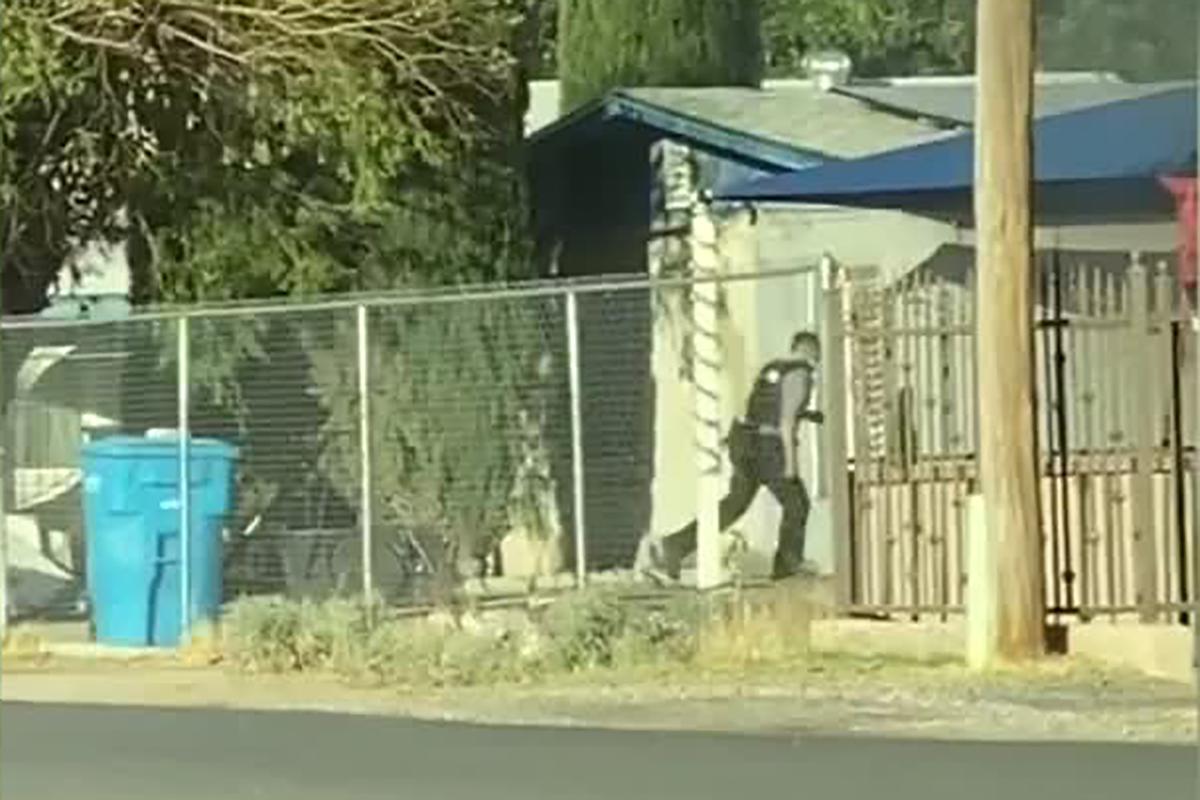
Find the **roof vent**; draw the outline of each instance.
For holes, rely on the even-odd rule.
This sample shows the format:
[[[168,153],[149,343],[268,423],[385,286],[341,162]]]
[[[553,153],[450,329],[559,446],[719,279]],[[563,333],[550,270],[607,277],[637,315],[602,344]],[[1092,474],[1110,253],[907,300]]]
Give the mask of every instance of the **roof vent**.
[[[822,50],[807,54],[803,60],[803,67],[806,73],[814,82],[817,88],[823,92],[827,92],[836,87],[843,86],[850,82],[853,68],[853,63],[850,57],[844,52],[837,50]]]

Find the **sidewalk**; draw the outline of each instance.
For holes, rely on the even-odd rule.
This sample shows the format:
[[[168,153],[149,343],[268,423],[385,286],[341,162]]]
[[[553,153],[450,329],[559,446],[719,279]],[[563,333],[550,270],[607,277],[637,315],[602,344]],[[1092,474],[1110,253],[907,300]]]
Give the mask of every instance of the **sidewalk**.
[[[1195,701],[1190,686],[1055,659],[1033,670],[981,678],[946,660],[921,663],[896,657],[828,656],[780,667],[696,674],[599,672],[553,679],[541,685],[505,685],[452,689],[355,687],[332,676],[305,674],[251,676],[216,667],[190,666],[159,652],[120,659],[58,655],[42,661],[18,660],[6,666],[0,684],[0,700],[7,702],[341,712],[504,725],[577,726],[622,729],[893,735],[953,739],[1192,742],[1196,734]]]

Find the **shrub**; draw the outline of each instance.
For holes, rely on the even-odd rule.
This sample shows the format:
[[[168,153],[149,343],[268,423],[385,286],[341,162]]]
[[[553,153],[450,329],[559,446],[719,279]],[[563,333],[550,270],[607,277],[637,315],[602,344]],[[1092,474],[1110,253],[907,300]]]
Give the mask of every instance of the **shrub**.
[[[586,591],[564,597],[548,609],[541,625],[547,640],[548,654],[553,665],[571,671],[656,664],[689,662],[695,653],[701,605],[691,598],[671,603],[664,608],[648,610],[631,604],[614,591]]]
[[[235,666],[253,672],[323,671],[387,686],[444,687],[526,682],[558,673],[645,667],[742,667],[755,663],[791,660],[807,651],[807,621],[803,597],[781,590],[754,604],[736,596],[732,601],[687,597],[652,610],[632,604],[611,589],[570,593],[534,617],[516,613],[442,622],[426,619],[375,621],[362,603],[337,599],[319,604],[272,599],[246,599],[235,604],[224,622],[223,654]]]
[[[574,671],[613,666],[616,643],[629,632],[630,613],[617,594],[610,591],[584,591],[564,597],[547,609],[541,623],[547,637],[550,657],[557,665],[569,671]]]
[[[650,665],[690,664],[696,656],[700,630],[704,622],[701,603],[690,597],[684,600],[671,603],[661,609],[644,610],[633,609],[624,634],[617,640],[615,655],[618,666],[632,667]]]
[[[507,631],[492,633],[437,629],[421,620],[385,623],[372,631],[364,651],[364,657],[353,674],[384,685],[407,686],[467,686],[518,681],[528,678],[539,665],[521,655],[518,639]]]
[[[361,662],[363,649],[371,635],[367,609],[362,603],[344,600],[334,600],[322,603],[295,602],[274,598],[251,598],[235,603],[223,624],[226,656],[238,667],[256,672],[280,672],[310,670],[343,670]]]

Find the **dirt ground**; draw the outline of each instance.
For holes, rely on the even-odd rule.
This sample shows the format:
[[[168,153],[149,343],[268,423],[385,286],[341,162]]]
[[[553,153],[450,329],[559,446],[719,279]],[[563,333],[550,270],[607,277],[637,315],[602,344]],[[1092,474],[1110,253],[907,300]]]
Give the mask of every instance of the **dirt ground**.
[[[123,662],[9,654],[3,666],[0,699],[7,701],[329,711],[501,724],[786,733],[869,734],[963,739],[1193,741],[1196,735],[1196,702],[1192,687],[1064,659],[1049,660],[1035,669],[980,677],[947,660],[824,654],[791,663],[684,674],[667,670],[566,676],[547,684],[448,689],[403,689],[353,686],[332,676],[250,676],[216,666],[191,666],[170,658],[142,658]]]

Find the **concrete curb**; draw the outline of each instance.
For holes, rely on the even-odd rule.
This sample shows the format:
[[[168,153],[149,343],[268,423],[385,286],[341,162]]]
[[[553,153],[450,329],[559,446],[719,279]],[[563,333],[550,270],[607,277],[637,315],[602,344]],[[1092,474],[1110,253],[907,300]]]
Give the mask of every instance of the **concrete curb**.
[[[121,647],[92,643],[60,642],[46,642],[39,647],[39,653],[55,657],[86,660],[126,662],[147,660],[162,661],[177,661],[179,656],[179,651],[174,649],[143,647]]]
[[[1118,667],[1135,669],[1153,677],[1190,684],[1196,679],[1193,664],[1193,633],[1190,628],[1179,625],[1152,625],[1095,622],[1069,626],[1069,652]]]

